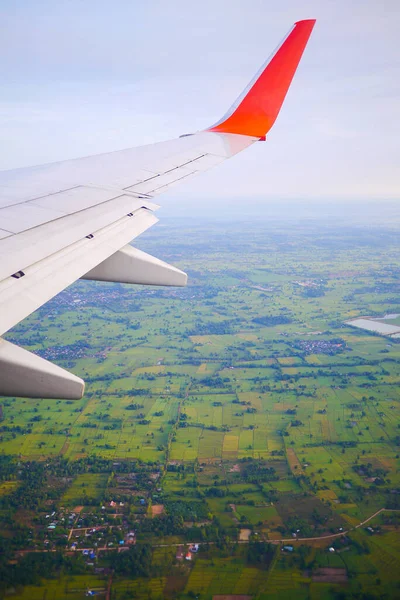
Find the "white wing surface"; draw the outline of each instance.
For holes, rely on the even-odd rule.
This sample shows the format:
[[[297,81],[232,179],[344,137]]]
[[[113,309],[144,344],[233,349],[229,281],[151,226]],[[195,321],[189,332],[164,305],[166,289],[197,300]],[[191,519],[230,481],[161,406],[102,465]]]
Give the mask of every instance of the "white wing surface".
[[[0,336],[6,332],[73,282],[80,278],[158,285],[186,285],[186,275],[177,269],[129,246],[130,241],[156,223],[157,197],[172,187],[219,164],[264,137],[276,118],[312,29],[314,21],[303,21],[296,24],[247,92],[230,112],[228,117],[209,130],[162,143],[100,155],[0,173]],[[78,398],[83,395],[84,381],[37,356],[0,339],[0,395],[59,398]]]

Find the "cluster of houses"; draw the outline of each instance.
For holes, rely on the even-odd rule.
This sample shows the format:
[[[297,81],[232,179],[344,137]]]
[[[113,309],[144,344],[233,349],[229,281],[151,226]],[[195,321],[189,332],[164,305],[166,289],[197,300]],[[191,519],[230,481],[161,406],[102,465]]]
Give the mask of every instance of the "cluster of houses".
[[[304,340],[296,341],[295,347],[299,347],[308,354],[322,354],[333,355],[339,352],[344,348],[345,344],[346,343],[342,342],[321,339],[315,340],[309,339],[311,340]]]
[[[92,560],[96,557],[95,553],[108,549],[126,550],[136,543],[136,536],[134,531],[130,530],[128,523],[116,523],[114,519],[118,516],[123,517],[122,513],[118,513],[118,509],[123,508],[124,503],[111,500],[107,505],[101,507],[101,513],[92,513],[66,512],[62,511],[57,515],[55,511],[44,516],[45,528],[47,532],[43,542],[46,549],[54,547],[61,539],[65,539],[65,544],[68,550],[74,552],[82,552],[85,557]],[[115,512],[108,510],[113,508]]]
[[[184,550],[182,546],[179,547],[176,555],[176,559],[178,560],[182,560],[184,559],[188,561],[191,561],[193,557],[193,554],[195,554],[199,551],[200,545],[201,544],[196,543],[191,545],[190,545],[186,552],[184,552]]]

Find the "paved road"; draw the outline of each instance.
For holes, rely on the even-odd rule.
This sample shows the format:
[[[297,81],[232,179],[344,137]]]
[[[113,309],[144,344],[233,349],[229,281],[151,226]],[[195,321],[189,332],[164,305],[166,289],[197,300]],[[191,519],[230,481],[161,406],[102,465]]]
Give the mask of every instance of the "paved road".
[[[390,509],[382,508],[366,519],[357,525],[346,530],[342,531],[338,533],[321,536],[302,538],[282,538],[274,540],[257,540],[260,542],[266,541],[272,544],[278,544],[290,542],[299,542],[332,539],[343,536],[356,529],[363,526],[365,524],[381,513],[386,511],[391,512],[400,512],[400,509]],[[157,544],[152,547],[160,547],[179,546],[184,545],[181,541],[180,543],[164,544]],[[235,543],[242,544],[247,544],[251,542],[248,540],[240,540]],[[184,542],[191,545],[198,543],[200,544],[205,542],[203,541],[201,542]],[[208,544],[214,544],[217,542],[208,542]]]

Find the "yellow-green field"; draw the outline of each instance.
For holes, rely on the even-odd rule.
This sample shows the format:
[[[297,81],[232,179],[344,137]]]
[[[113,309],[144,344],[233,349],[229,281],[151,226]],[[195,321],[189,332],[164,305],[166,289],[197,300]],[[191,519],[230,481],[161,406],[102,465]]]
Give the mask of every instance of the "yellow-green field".
[[[380,513],[377,533],[362,526],[348,534],[349,539],[329,553],[329,544],[382,508],[400,509],[400,387],[400,342],[347,326],[345,320],[364,315],[400,314],[398,235],[391,227],[371,229],[304,222],[300,225],[245,222],[183,229],[169,225],[144,239],[142,248],[164,257],[191,274],[187,289],[138,288],[90,282],[78,282],[7,334],[7,338],[83,377],[88,385],[83,400],[74,401],[4,398],[0,428],[0,530],[6,550],[12,553],[21,548],[58,549],[66,546],[68,511],[81,506],[82,530],[96,524],[103,529],[104,557],[94,559],[106,575],[95,580],[93,565],[70,581],[64,572],[41,586],[27,586],[9,597],[22,598],[79,598],[89,586],[107,585],[110,563],[105,550],[125,544],[128,529],[138,529],[138,543],[213,542],[190,561],[156,550],[148,577],[116,575],[112,583],[112,598],[210,597],[220,594],[246,594],[254,598],[324,598],[334,600],[343,592],[361,597],[395,597],[399,582],[397,564],[400,559],[396,523],[387,523]],[[243,529],[249,530],[250,547],[254,540],[311,539],[305,550],[276,551],[272,563],[259,564],[242,549],[231,549]],[[44,469],[43,486],[31,499],[30,461]],[[347,580],[339,584],[317,569],[345,569]],[[150,519],[152,504],[164,506],[159,516]],[[49,524],[63,510],[63,527]]]

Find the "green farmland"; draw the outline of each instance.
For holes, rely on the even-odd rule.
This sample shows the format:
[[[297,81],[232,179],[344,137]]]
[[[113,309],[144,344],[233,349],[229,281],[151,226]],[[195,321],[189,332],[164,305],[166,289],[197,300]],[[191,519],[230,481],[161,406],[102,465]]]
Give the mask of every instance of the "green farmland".
[[[110,598],[233,598],[282,599],[395,598],[400,594],[399,560],[400,476],[400,341],[348,326],[345,321],[365,315],[376,317],[400,313],[400,263],[397,231],[393,223],[369,228],[303,220],[300,224],[260,221],[174,225],[168,222],[140,239],[141,248],[189,272],[189,287],[170,289],[78,282],[7,334],[7,338],[76,373],[86,380],[86,393],[81,401],[3,399],[0,426],[0,527],[7,598],[83,598],[89,589],[111,593]],[[24,564],[26,574],[36,570],[33,550],[47,555],[49,575],[27,576],[21,585],[14,585]],[[200,550],[185,558],[191,542],[200,542]]]

